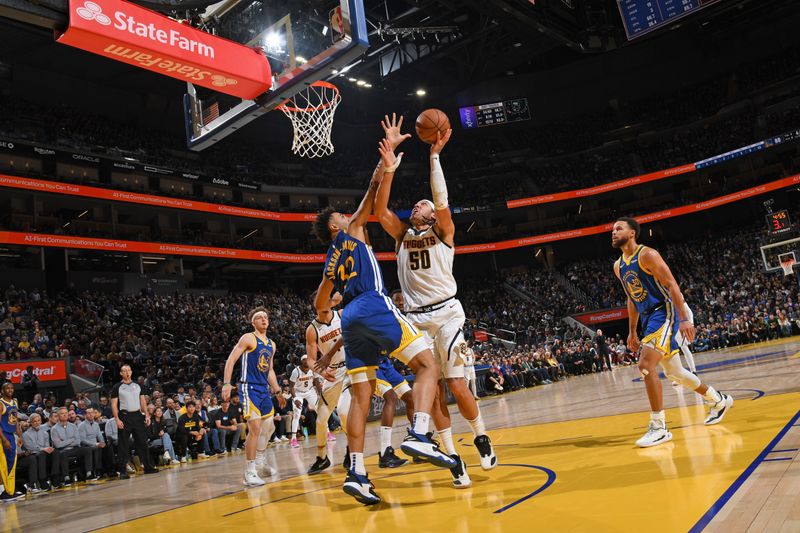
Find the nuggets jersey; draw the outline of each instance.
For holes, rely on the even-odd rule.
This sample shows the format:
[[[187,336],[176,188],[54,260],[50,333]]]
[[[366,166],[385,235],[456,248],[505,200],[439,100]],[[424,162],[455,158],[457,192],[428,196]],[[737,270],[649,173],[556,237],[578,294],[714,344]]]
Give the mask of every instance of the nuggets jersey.
[[[241,364],[241,382],[252,385],[259,385],[268,386],[267,376],[272,365],[273,356],[275,352],[275,344],[271,339],[267,339],[266,342],[261,339],[254,333],[252,334],[256,341],[256,346],[252,351],[243,353]]]
[[[455,296],[457,292],[457,285],[453,275],[454,249],[441,239],[434,228],[430,227],[422,232],[410,227],[404,236],[397,253],[398,275],[404,298],[404,310],[408,312],[444,301]]]
[[[642,251],[647,248],[643,245],[639,245],[634,253],[628,259],[623,255],[618,261],[620,278],[625,291],[638,310],[640,314],[648,314],[658,307],[671,302],[669,292],[655,278],[652,273],[643,268],[638,261]]]
[[[313,370],[309,369],[304,373],[299,367],[296,367],[293,371],[290,377],[290,381],[294,382],[294,389],[295,393],[303,393],[308,392],[313,388],[314,376]]]
[[[346,305],[360,295],[369,292],[385,293],[381,270],[370,246],[340,230],[328,249],[324,271],[324,276],[333,283],[336,289],[343,297],[343,303]]]
[[[321,322],[315,318],[311,323],[317,334],[317,344],[321,353],[320,355],[324,355],[328,353],[342,337],[341,320],[339,312],[334,310],[330,324]],[[330,366],[336,368],[342,365],[345,359],[344,348],[343,345],[332,357]]]

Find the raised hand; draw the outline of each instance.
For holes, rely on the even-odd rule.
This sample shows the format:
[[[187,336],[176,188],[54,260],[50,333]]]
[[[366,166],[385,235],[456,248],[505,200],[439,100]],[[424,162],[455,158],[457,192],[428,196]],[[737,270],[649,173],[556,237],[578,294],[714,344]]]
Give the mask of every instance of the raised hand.
[[[444,147],[450,139],[452,133],[452,129],[448,129],[443,136],[440,131],[437,131],[437,141],[431,147],[431,155],[436,155],[440,154]]]
[[[403,156],[402,151],[399,155],[395,155],[393,147],[388,139],[382,139],[379,144],[379,150],[381,157],[384,170],[392,172],[398,167]]]
[[[385,137],[389,142],[393,150],[397,148],[402,142],[411,137],[411,134],[402,134],[401,129],[403,122],[403,116],[401,115],[398,120],[396,115],[394,112],[390,120],[387,114],[385,115],[381,125],[385,133]]]

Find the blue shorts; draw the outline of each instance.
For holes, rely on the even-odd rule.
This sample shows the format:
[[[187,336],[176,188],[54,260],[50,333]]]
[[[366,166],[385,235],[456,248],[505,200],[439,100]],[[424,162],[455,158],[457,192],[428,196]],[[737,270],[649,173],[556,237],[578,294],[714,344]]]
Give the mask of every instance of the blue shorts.
[[[239,394],[242,402],[245,421],[253,417],[265,419],[274,415],[274,409],[268,385],[240,384],[239,385]]]
[[[346,305],[342,314],[342,331],[345,343],[346,365],[349,374],[377,368],[382,354],[388,354],[406,363],[418,353],[427,348],[421,334],[397,309],[389,298],[375,291],[370,291],[361,294]]]
[[[387,384],[392,388],[396,388],[406,381],[403,375],[398,372],[390,360],[386,356],[382,356],[379,362],[379,366],[376,372],[376,380],[385,382]]]
[[[641,343],[642,347],[648,345],[661,352],[664,357],[670,357],[679,352],[679,344],[677,339],[677,335],[679,328],[679,320],[673,304],[670,302],[666,302],[663,306],[657,308],[647,315],[641,313],[640,317],[642,328]]]

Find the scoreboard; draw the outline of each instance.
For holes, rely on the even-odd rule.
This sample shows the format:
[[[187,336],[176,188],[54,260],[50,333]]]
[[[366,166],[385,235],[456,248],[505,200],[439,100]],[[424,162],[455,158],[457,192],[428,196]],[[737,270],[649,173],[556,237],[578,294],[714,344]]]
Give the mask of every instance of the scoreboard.
[[[617,0],[620,13],[629,40],[638,37],[710,5],[722,0]]]
[[[773,235],[783,233],[791,230],[791,223],[789,217],[788,210],[783,210],[767,214],[768,231]]]
[[[463,129],[470,129],[493,125],[522,121],[531,119],[527,98],[521,98],[474,106],[464,107],[460,108],[460,116]]]

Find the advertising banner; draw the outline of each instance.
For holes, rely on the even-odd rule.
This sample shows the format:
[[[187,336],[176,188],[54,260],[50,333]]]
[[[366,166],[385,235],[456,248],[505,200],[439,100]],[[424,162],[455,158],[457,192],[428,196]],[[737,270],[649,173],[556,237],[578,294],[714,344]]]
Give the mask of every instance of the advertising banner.
[[[272,88],[271,70],[267,59],[260,51],[204,32],[155,12],[122,0],[69,0],[69,25],[66,31],[55,38],[58,42],[160,74],[244,99],[252,99]]]
[[[582,324],[588,327],[599,324],[628,318],[627,308],[610,309],[576,315],[572,315],[573,318]]]
[[[37,359],[35,360],[26,360],[0,363],[0,372],[6,372],[7,377],[13,384],[20,384],[23,376],[28,366],[33,366],[33,370],[41,382],[65,381],[67,377],[66,361],[62,359]]]

